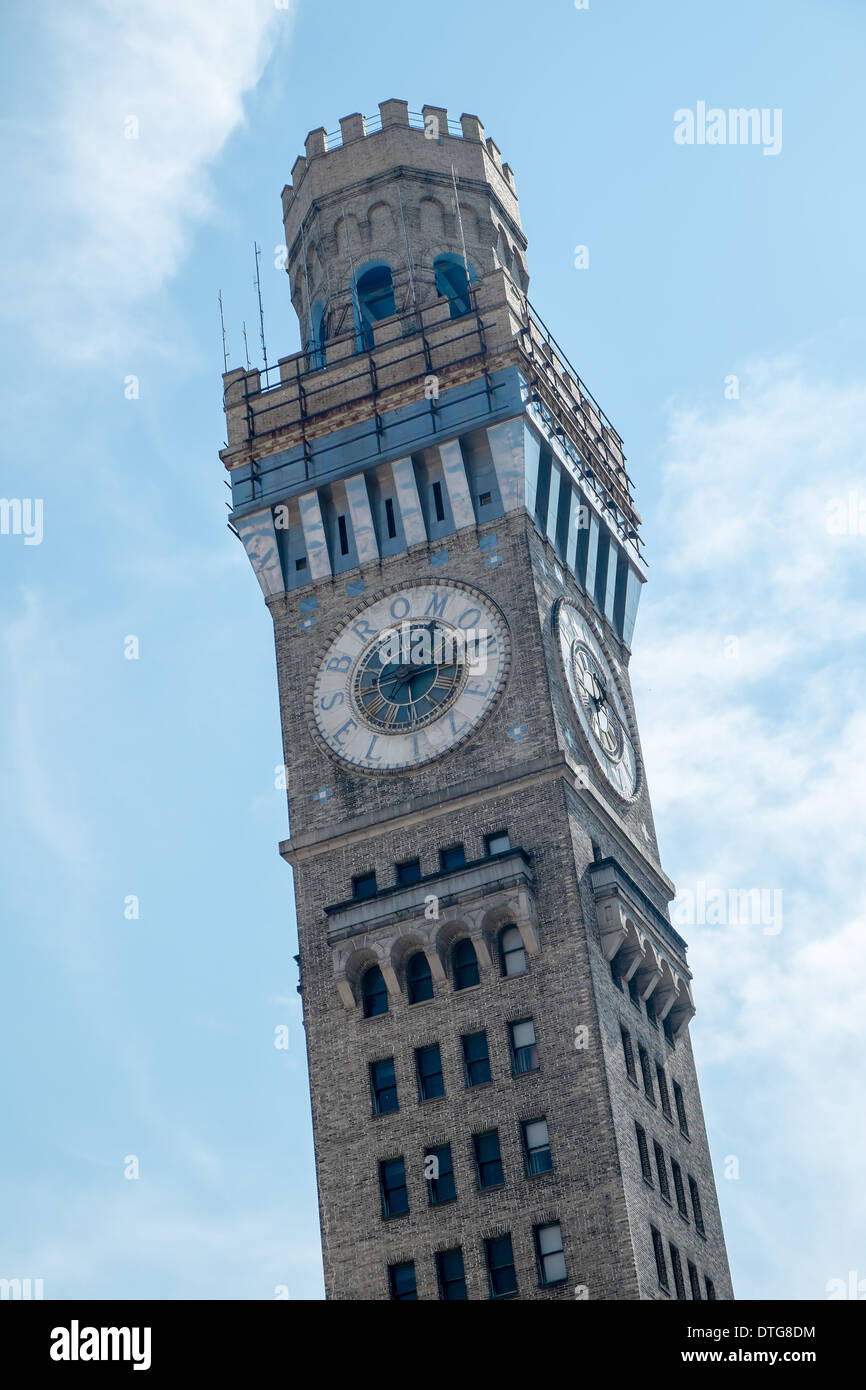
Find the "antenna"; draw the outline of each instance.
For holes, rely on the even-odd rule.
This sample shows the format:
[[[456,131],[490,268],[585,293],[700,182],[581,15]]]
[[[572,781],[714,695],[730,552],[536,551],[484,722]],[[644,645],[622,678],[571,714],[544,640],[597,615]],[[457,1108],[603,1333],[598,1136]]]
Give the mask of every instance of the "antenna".
[[[218,295],[222,340],[224,363],[224,372],[228,372],[228,355],[226,333],[224,319],[222,294],[220,289]]]
[[[247,370],[251,369],[252,364],[250,360],[246,327],[244,320],[242,327],[242,331],[246,361]]]
[[[468,295],[470,281],[469,266],[466,249],[464,230],[457,188],[456,170],[452,163],[451,169],[457,215],[460,231],[464,265],[467,283],[467,293]]]
[[[254,249],[256,268],[256,274],[254,283],[257,291],[260,323],[260,333],[264,364],[265,373],[267,374],[268,370],[268,365],[264,327],[264,319],[259,268],[260,248],[256,242],[254,242]]]
[[[397,187],[400,209],[401,219],[406,249],[408,273],[413,305],[417,304],[410,247],[407,227],[401,191],[399,181]],[[464,248],[464,259],[465,257],[465,246]]]

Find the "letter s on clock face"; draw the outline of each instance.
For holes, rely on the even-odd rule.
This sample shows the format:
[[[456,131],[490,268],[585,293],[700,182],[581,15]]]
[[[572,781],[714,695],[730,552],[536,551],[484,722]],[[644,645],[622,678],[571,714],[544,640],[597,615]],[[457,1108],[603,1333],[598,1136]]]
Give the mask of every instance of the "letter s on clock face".
[[[628,713],[613,672],[599,640],[577,608],[567,601],[559,600],[553,616],[560,657],[571,700],[578,717],[582,735],[596,766],[617,795],[624,800],[631,800],[636,795],[639,783],[638,761],[629,729]]]
[[[510,664],[510,639],[507,624],[498,607],[481,592],[454,580],[405,585],[372,599],[343,624],[332,639],[313,677],[310,698],[314,728],[332,754],[359,769],[377,773],[400,772],[417,768],[449,752],[475,732],[492,711],[504,687]]]

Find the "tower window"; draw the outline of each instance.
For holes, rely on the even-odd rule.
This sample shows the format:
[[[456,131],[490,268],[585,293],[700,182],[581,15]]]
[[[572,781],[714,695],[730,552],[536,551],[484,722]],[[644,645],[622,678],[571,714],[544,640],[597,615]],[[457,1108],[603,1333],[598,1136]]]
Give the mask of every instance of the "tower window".
[[[339,515],[337,519],[340,550],[341,555],[345,555],[349,553],[349,548],[348,535],[345,515]]]
[[[527,967],[525,947],[519,929],[512,924],[503,928],[499,935],[500,972],[503,976],[510,977],[524,973]]]
[[[303,556],[295,560],[295,567],[296,571],[301,571],[307,568],[307,558]]]
[[[395,538],[397,534],[393,498],[385,498],[385,511],[387,535],[389,539]]]
[[[689,1137],[689,1131],[683,1093],[681,1088],[677,1082],[673,1081],[674,1098],[678,1119],[679,1127],[682,1133],[685,1137]]]
[[[424,1101],[445,1095],[444,1079],[442,1069],[440,1049],[438,1044],[432,1044],[415,1050],[417,1082],[418,1081],[419,1098]]]
[[[686,1294],[680,1255],[678,1248],[671,1242],[669,1246],[673,1271],[676,1296],[678,1300],[686,1300]]]
[[[487,491],[479,494],[479,506],[485,506],[490,505],[492,498],[491,492]]]
[[[377,892],[376,871],[369,871],[369,872],[353,877],[352,883],[353,889],[353,897],[357,899],[362,898],[369,898],[375,896]]]
[[[517,1283],[511,1236],[506,1234],[495,1238],[485,1240],[485,1253],[491,1298],[501,1298],[517,1292]]]
[[[420,880],[422,876],[420,863],[420,859],[413,859],[396,865],[396,880],[398,885],[407,885],[412,884]]]
[[[657,1063],[656,1066],[656,1075],[659,1092],[663,1114],[668,1120],[672,1120],[672,1116],[670,1102],[670,1098],[665,1073],[662,1067]]]
[[[440,851],[440,865],[441,871],[446,872],[458,869],[465,866],[466,862],[465,848],[463,844],[458,844]]]
[[[386,1218],[404,1214],[409,1211],[408,1193],[405,1174],[405,1163],[402,1157],[379,1163],[380,1188],[383,1216]]]
[[[668,1044],[672,1049],[675,1045],[675,1038],[673,1030],[673,1026],[669,1013],[665,1018],[663,1024],[663,1029],[665,1038]]]
[[[451,1148],[448,1143],[428,1150],[424,1155],[425,1173],[431,1172],[431,1176],[427,1178],[429,1204],[433,1206],[456,1200],[456,1191]]]
[[[492,1079],[486,1030],[464,1035],[461,1040],[467,1089],[468,1088],[487,1083]]]
[[[394,1058],[387,1058],[370,1064],[369,1068],[374,1114],[380,1114],[390,1113],[399,1109],[396,1083]]]
[[[467,1300],[467,1294],[462,1249],[458,1247],[451,1250],[438,1252],[436,1256],[436,1267],[440,1300]]]
[[[643,1179],[652,1187],[652,1172],[646,1134],[642,1126],[636,1122],[635,1127],[642,1173]]]
[[[628,987],[630,999],[633,1005],[640,1011],[641,1001],[639,991],[639,982],[634,974],[628,982]]]
[[[393,279],[390,267],[385,264],[377,264],[361,272],[356,279],[355,288],[356,312],[357,316],[361,350],[368,351],[374,347],[373,324],[396,313]]]
[[[548,1126],[545,1116],[536,1120],[524,1122],[522,1126],[526,1174],[529,1178],[552,1170],[553,1166]]]
[[[698,1186],[693,1176],[689,1173],[688,1181],[695,1226],[696,1229],[701,1236],[705,1236],[705,1229]]]
[[[653,1084],[653,1079],[648,1054],[645,1048],[641,1045],[639,1048],[639,1057],[645,1094],[650,1103],[655,1105],[655,1100]]]
[[[471,940],[465,938],[457,942],[452,952],[452,966],[455,991],[473,987],[479,984],[479,970],[475,948]]]
[[[412,1005],[432,999],[434,995],[433,980],[429,961],[424,951],[418,951],[409,958],[407,969],[408,1002]]]
[[[654,1141],[654,1149],[660,1192],[663,1199],[670,1204],[670,1190],[665,1156],[663,1150],[657,1141]]]
[[[454,319],[463,316],[470,311],[470,297],[469,286],[475,282],[475,273],[470,265],[468,274],[462,258],[452,254],[444,254],[435,259],[433,265],[437,294],[448,299],[450,307],[450,317]]]
[[[651,1230],[659,1287],[667,1291],[669,1288],[667,1268],[663,1242],[659,1231],[652,1225]]]
[[[485,846],[486,854],[491,857],[508,852],[511,848],[509,836],[507,831],[503,830],[489,835],[485,837]]]
[[[708,1301],[716,1301],[716,1294],[713,1281],[709,1276],[705,1276],[706,1297]]]
[[[388,992],[382,972],[378,966],[373,966],[365,972],[362,983],[363,1009],[365,1017],[372,1017],[385,1014],[389,1011]]]
[[[699,1275],[696,1267],[690,1259],[688,1262],[688,1270],[692,1299],[699,1302],[702,1298]]]
[[[388,1271],[390,1294],[391,1299],[399,1301],[416,1301],[418,1297],[414,1261],[407,1261],[389,1266]]]
[[[678,1210],[681,1217],[688,1221],[688,1209],[686,1201],[681,1169],[677,1160],[672,1158],[671,1163]]]
[[[621,1027],[621,1035],[627,1076],[635,1085],[637,1083],[634,1054],[631,1036],[627,1030]]]
[[[560,1223],[550,1223],[534,1228],[534,1234],[540,1281],[542,1285],[556,1284],[565,1280],[567,1276]]]
[[[533,1019],[525,1019],[509,1024],[509,1037],[513,1074],[517,1075],[538,1069],[539,1063]]]
[[[646,1013],[647,1019],[651,1026],[658,1029],[658,1019],[654,995],[650,993],[645,1002]]]
[[[441,522],[445,520],[445,515],[442,491],[442,484],[438,481],[434,481],[432,485],[432,493],[435,518],[437,522]]]
[[[480,1191],[504,1185],[504,1175],[498,1129],[493,1129],[473,1136],[473,1143],[477,1176],[477,1184]]]

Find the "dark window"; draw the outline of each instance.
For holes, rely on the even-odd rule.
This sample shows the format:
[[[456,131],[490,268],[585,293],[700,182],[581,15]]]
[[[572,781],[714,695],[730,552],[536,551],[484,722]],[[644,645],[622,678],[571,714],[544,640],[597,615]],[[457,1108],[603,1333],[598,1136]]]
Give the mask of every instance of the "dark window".
[[[625,1028],[621,1028],[621,1035],[627,1075],[630,1080],[636,1083],[636,1075],[635,1062],[632,1042],[630,1034]]]
[[[489,491],[479,494],[479,505],[484,506],[489,505],[491,502],[492,495]]]
[[[642,1126],[636,1122],[635,1126],[643,1179],[652,1186],[652,1172],[646,1134]]]
[[[658,1025],[658,1019],[654,995],[650,994],[645,1002],[646,1012],[647,1019],[652,1026],[657,1029]]]
[[[433,1044],[415,1050],[419,1095],[421,1100],[427,1100],[444,1095],[445,1091],[439,1044]]]
[[[459,844],[440,851],[440,867],[443,872],[454,870],[465,866],[466,862],[465,849],[463,844]]]
[[[663,1068],[658,1064],[656,1064],[656,1075],[661,1103],[663,1113],[666,1118],[672,1119],[669,1093],[665,1074]]]
[[[296,559],[295,564],[296,571],[301,571],[307,567],[307,558],[304,556]]]
[[[449,300],[451,318],[455,319],[468,313],[470,309],[470,300],[469,285],[474,279],[474,273],[470,266],[469,275],[463,260],[451,253],[435,258],[433,265],[437,293]]]
[[[473,1136],[473,1142],[477,1176],[477,1185],[480,1190],[503,1185],[504,1178],[498,1130],[494,1129]]]
[[[671,1163],[678,1210],[680,1215],[687,1220],[688,1218],[688,1212],[681,1169],[679,1164],[676,1160],[672,1158]]]
[[[635,974],[628,980],[628,986],[629,994],[632,1004],[640,1011],[641,1002],[639,992],[639,983]]]
[[[431,969],[429,961],[424,951],[418,951],[410,957],[407,967],[407,978],[408,1000],[410,1006],[433,998],[434,993]]]
[[[524,1122],[522,1126],[526,1173],[530,1177],[552,1170],[553,1166],[548,1126],[545,1116],[535,1120]]]
[[[672,1242],[669,1247],[673,1271],[676,1294],[678,1300],[686,1300],[686,1293],[681,1262],[679,1250]]]
[[[396,313],[392,273],[387,265],[374,266],[360,274],[355,285],[355,292],[362,350],[370,350],[374,344],[372,324]]]
[[[665,1156],[663,1150],[656,1140],[654,1143],[654,1150],[659,1183],[659,1189],[662,1196],[666,1201],[670,1202],[670,1190]]]
[[[513,1075],[517,1075],[538,1069],[539,1063],[533,1019],[526,1019],[508,1024]]]
[[[456,1195],[451,1146],[446,1144],[429,1149],[424,1156],[425,1174],[427,1178],[429,1205],[437,1205],[454,1200]]]
[[[376,895],[377,891],[376,871],[370,871],[354,877],[352,881],[354,898],[368,898]]]
[[[435,518],[437,522],[442,522],[445,518],[442,490],[442,486],[439,481],[435,481],[432,485],[432,490]]]
[[[381,971],[378,966],[373,966],[364,973],[362,984],[363,1007],[364,1017],[372,1017],[387,1013],[389,1009],[387,988]]]
[[[674,1097],[680,1130],[687,1138],[689,1135],[688,1123],[682,1089],[675,1080],[673,1083]]]
[[[479,984],[479,969],[474,945],[467,937],[457,942],[452,952],[452,966],[455,991],[472,987]]]
[[[399,1301],[417,1301],[417,1291],[414,1261],[407,1261],[389,1266],[388,1273],[391,1299]]]
[[[346,555],[349,551],[348,535],[345,515],[339,515],[337,519],[340,548],[341,555]]]
[[[491,1297],[496,1299],[517,1292],[517,1284],[511,1236],[507,1235],[485,1240],[485,1250]]]
[[[503,928],[499,935],[499,946],[500,970],[502,975],[509,977],[521,974],[527,970],[526,953],[522,937],[517,927],[512,924]]]
[[[388,1058],[370,1064],[369,1069],[374,1113],[383,1115],[399,1109],[395,1073],[394,1058]]]
[[[493,856],[507,852],[511,849],[509,836],[507,832],[503,830],[492,834],[485,837],[485,851],[488,856]]]
[[[652,1225],[651,1232],[659,1285],[665,1290],[669,1288],[666,1262],[663,1242],[659,1231]]]
[[[705,1236],[705,1229],[699,1192],[696,1181],[693,1176],[689,1173],[688,1180],[692,1209],[694,1217],[695,1228],[701,1236]]]
[[[695,1265],[689,1259],[688,1264],[689,1281],[693,1300],[700,1301],[702,1298],[699,1275]]]
[[[408,1194],[406,1184],[404,1158],[400,1158],[380,1163],[379,1169],[383,1216],[388,1217],[402,1214],[409,1211]]]
[[[407,885],[412,884],[420,880],[422,876],[420,863],[420,859],[413,859],[396,865],[396,880],[398,885]]]
[[[652,1072],[647,1052],[643,1046],[639,1046],[639,1056],[645,1094],[648,1100],[653,1104],[655,1104]]]
[[[566,1279],[567,1275],[560,1223],[550,1223],[533,1228],[540,1283],[544,1285],[560,1283]]]
[[[709,1276],[705,1276],[706,1299],[710,1301],[716,1301],[716,1296],[713,1280]]]
[[[451,1250],[438,1252],[436,1256],[436,1266],[440,1300],[467,1300],[467,1294],[462,1249],[458,1247]]]
[[[395,538],[397,534],[393,499],[385,498],[385,508],[387,535],[389,539]]]
[[[672,1049],[675,1045],[675,1039],[673,1029],[673,1025],[669,1014],[664,1018],[663,1027],[664,1035],[668,1044]]]
[[[467,1087],[472,1087],[491,1081],[491,1071],[486,1030],[462,1036],[462,1044],[465,1074]]]
[[[613,981],[617,988],[622,992],[623,988],[623,984],[621,976],[621,963],[617,955],[610,961],[610,968]]]

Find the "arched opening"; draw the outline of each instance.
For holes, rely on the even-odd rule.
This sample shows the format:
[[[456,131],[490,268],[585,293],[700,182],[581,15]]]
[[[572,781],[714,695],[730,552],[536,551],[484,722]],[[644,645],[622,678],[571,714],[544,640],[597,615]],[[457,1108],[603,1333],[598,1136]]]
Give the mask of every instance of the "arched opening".
[[[508,977],[524,973],[527,967],[525,946],[519,930],[513,923],[502,928],[498,938],[500,967],[501,975]]]
[[[374,347],[373,324],[396,313],[396,308],[392,273],[390,268],[385,262],[376,262],[358,272],[355,281],[355,306],[356,326],[359,337],[359,350],[368,351]]]
[[[410,957],[406,970],[408,999],[410,1006],[433,998],[434,994],[432,975],[429,961],[424,951],[419,951]]]
[[[461,257],[451,253],[447,253],[435,258],[433,265],[436,288],[439,295],[448,299],[451,319],[462,317],[469,312],[471,307],[469,288],[476,280],[475,272],[470,264],[468,277],[466,267]]]
[[[380,967],[375,965],[365,972],[362,981],[362,992],[364,1017],[372,1017],[387,1013],[389,1009],[387,988]]]
[[[475,948],[471,940],[464,938],[457,942],[452,951],[452,966],[454,985],[454,990],[461,990],[478,985],[480,980],[478,963]]]

